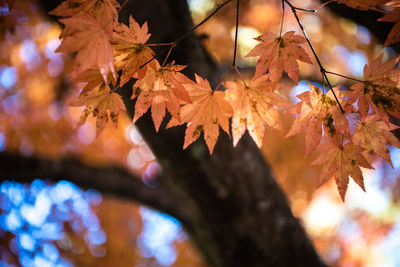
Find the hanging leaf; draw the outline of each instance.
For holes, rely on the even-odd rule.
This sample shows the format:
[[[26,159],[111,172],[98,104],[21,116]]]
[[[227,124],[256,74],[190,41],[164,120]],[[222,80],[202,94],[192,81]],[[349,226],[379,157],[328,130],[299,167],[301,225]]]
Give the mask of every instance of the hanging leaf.
[[[353,143],[366,150],[361,154],[367,159],[369,163],[372,163],[374,154],[377,154],[390,164],[393,168],[389,150],[386,145],[394,146],[400,148],[400,142],[397,138],[391,131],[397,129],[398,127],[392,124],[388,125],[382,121],[380,119],[377,115],[371,115],[366,117],[362,122],[358,123],[352,138]]]
[[[75,107],[86,106],[79,120],[78,125],[82,125],[86,121],[87,117],[91,114],[96,118],[96,136],[99,136],[105,127],[110,117],[116,128],[118,124],[118,116],[120,111],[125,109],[121,96],[111,91],[107,85],[105,86],[100,86],[98,90],[94,90],[86,94],[82,94],[77,98],[70,101],[69,105]]]
[[[331,178],[334,178],[340,195],[343,201],[345,200],[345,195],[348,187],[349,179],[349,175],[360,186],[363,191],[365,191],[364,180],[360,167],[374,169],[363,156],[359,152],[359,147],[351,143],[349,143],[344,146],[328,143],[320,146],[320,155],[310,164],[315,165],[323,165],[321,172],[319,185],[323,184]]]
[[[169,111],[173,117],[180,121],[180,106],[181,102],[190,103],[191,101],[189,95],[184,86],[186,84],[194,83],[192,81],[180,72],[186,66],[176,65],[173,62],[163,67],[161,67],[157,60],[154,60],[148,64],[145,75],[137,80],[133,86],[133,92],[132,99],[137,98],[133,122],[135,122],[151,107],[151,112],[156,130],[158,131],[161,123],[165,115],[165,108]]]
[[[247,86],[242,80],[234,81],[229,81],[225,83],[226,89],[226,99],[232,106],[234,110],[232,121],[232,127],[233,143],[235,147],[247,128],[251,136],[256,143],[258,147],[261,147],[266,124],[275,129],[283,131],[283,125],[279,113],[275,108],[277,106],[283,106],[288,105],[288,102],[274,92],[277,87],[277,84],[270,82],[267,75],[263,75],[258,78],[253,77],[253,78]]]
[[[233,111],[229,103],[224,99],[225,95],[225,92],[212,90],[208,81],[196,75],[196,84],[189,84],[185,86],[189,93],[192,103],[186,104],[181,108],[181,122],[180,122],[173,118],[167,126],[167,128],[187,122],[187,128],[185,134],[184,149],[196,140],[198,139],[202,131],[204,132],[204,137],[210,153],[211,155],[219,135],[219,125],[229,135],[229,119],[232,115]]]
[[[296,114],[301,113],[295,119],[286,137],[294,136],[305,130],[306,130],[305,145],[306,145],[305,156],[308,156],[317,147],[320,142],[322,134],[322,128],[324,128],[325,134],[331,138],[335,137],[338,133],[348,135],[349,131],[348,121],[342,113],[335,100],[331,91],[324,95],[319,88],[309,84],[311,91],[305,92],[297,96],[301,101],[286,112]]]
[[[352,90],[349,94],[348,103],[353,105],[358,99],[358,109],[362,119],[366,118],[368,114],[370,105],[376,114],[385,122],[389,125],[389,114],[400,118],[400,91],[397,84],[400,82],[400,70],[397,66],[400,56],[397,57],[383,64],[382,61],[383,54],[382,54],[372,61],[370,65],[365,65],[364,70],[364,75],[365,81],[356,84],[351,87]]]
[[[84,14],[59,20],[66,26],[60,38],[63,38],[61,45],[57,48],[56,52],[65,52],[70,53],[77,52],[74,64],[74,76],[78,75],[86,70],[97,66],[102,74],[105,83],[108,83],[107,75],[110,71],[116,79],[116,75],[113,60],[113,52],[109,41],[109,37],[104,30],[102,25],[93,16]]]
[[[297,61],[298,60],[311,64],[312,62],[304,49],[299,45],[307,41],[304,37],[294,34],[294,31],[288,31],[282,37],[277,37],[272,33],[268,33],[254,39],[261,42],[261,43],[251,50],[247,57],[251,57],[260,56],[260,57],[257,63],[255,76],[258,77],[265,73],[268,69],[271,81],[277,82],[281,79],[283,70],[287,72],[289,77],[297,84],[298,83],[299,67]]]
[[[117,70],[122,70],[120,85],[122,85],[129,81],[139,69],[141,67],[152,58],[154,53],[150,48],[145,46],[145,44],[149,38],[147,23],[145,22],[142,27],[130,16],[129,23],[129,27],[122,23],[115,25],[112,42],[112,46],[114,50],[115,63]],[[142,72],[146,72],[144,68]]]

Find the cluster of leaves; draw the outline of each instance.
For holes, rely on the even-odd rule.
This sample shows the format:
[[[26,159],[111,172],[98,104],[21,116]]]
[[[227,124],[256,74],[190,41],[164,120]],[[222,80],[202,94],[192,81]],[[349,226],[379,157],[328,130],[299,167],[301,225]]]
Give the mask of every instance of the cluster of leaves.
[[[74,68],[71,76],[73,81],[84,83],[81,92],[69,103],[73,106],[84,106],[79,124],[83,124],[90,113],[97,118],[97,134],[100,134],[110,118],[117,125],[118,113],[125,108],[121,98],[114,90],[132,79],[136,79],[132,89],[132,99],[136,99],[133,123],[150,109],[157,132],[168,110],[172,117],[166,128],[186,123],[187,127],[183,148],[187,147],[203,133],[211,154],[219,136],[220,126],[229,136],[230,132],[229,121],[230,117],[234,147],[247,130],[257,145],[261,147],[266,125],[281,131],[284,130],[278,110],[289,105],[279,92],[283,72],[287,73],[294,83],[298,84],[299,68],[298,61],[314,64],[302,46],[307,41],[312,50],[311,41],[291,31],[281,34],[267,33],[254,39],[260,42],[247,56],[259,57],[253,78],[249,81],[243,80],[238,71],[238,79],[224,82],[225,91],[211,88],[208,81],[197,75],[194,82],[180,72],[186,67],[171,62],[167,63],[169,52],[162,65],[157,61],[151,48],[158,44],[146,44],[150,36],[146,22],[141,27],[131,16],[129,26],[118,22],[118,9],[120,5],[114,0],[67,0],[50,13],[63,18],[59,20],[65,25],[62,35],[62,43],[57,51],[76,53]],[[323,165],[320,180],[321,184],[333,177],[336,181],[340,195],[344,199],[350,176],[364,190],[363,176],[360,167],[370,168],[376,154],[391,164],[388,145],[400,147],[400,143],[390,131],[396,128],[389,121],[390,115],[400,118],[400,102],[398,56],[384,64],[380,55],[364,68],[364,79],[353,85],[349,91],[339,91],[338,87],[326,92],[310,84],[310,90],[298,96],[302,101],[287,109],[287,113],[298,114],[286,136],[290,136],[306,132],[306,157],[319,146],[320,153],[313,163]],[[396,22],[385,45],[399,42],[400,0],[390,2],[380,0],[362,1],[338,0],[338,2],[363,10],[376,9],[384,3],[394,9],[379,20]],[[317,62],[329,85],[326,73],[316,56]],[[295,12],[302,9],[293,7],[289,1],[284,1]],[[355,127],[349,124],[349,117],[357,120]],[[326,136],[328,141],[320,145],[322,136]],[[178,43],[169,43],[170,50]]]

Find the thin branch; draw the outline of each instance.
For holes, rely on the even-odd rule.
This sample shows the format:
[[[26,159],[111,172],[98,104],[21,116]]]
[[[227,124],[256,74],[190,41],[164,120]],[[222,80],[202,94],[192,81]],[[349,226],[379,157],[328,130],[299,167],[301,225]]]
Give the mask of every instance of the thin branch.
[[[299,26],[302,31],[311,50],[320,68],[320,70],[324,77],[329,87],[332,92],[335,99],[342,113],[344,114],[345,112],[340,103],[334,91],[326,74],[326,71],[322,65],[319,58],[316,53],[314,48],[309,38],[306,33],[304,28],[298,16],[297,12],[295,8],[288,0],[284,0],[290,7],[294,15]]]
[[[325,70],[326,73],[329,74],[335,75],[340,77],[355,81],[359,82],[363,82],[365,81],[354,78],[350,77],[337,73]]]
[[[213,88],[213,91],[217,91],[222,84],[225,79],[229,73],[234,67],[236,68],[235,66],[231,65],[227,72],[226,72],[220,82],[214,90]]]
[[[317,9],[306,9],[297,7],[292,5],[295,10],[301,11],[314,13],[318,11]]]
[[[175,41],[169,44],[172,46],[168,49],[168,52],[166,59],[163,61],[167,61],[166,60],[174,47],[176,46],[182,41],[186,38],[199,27],[207,21],[212,17],[223,7],[227,4],[233,0],[228,0],[223,3],[218,5],[217,5],[216,9],[212,12],[204,19],[199,23],[192,28]],[[152,61],[156,58],[156,55],[155,54],[152,58],[140,66],[139,69],[141,69],[146,65]],[[163,53],[167,50],[165,50],[161,52]]]
[[[279,38],[281,37],[283,29],[284,19],[285,11],[284,0],[281,1],[282,6],[282,10],[281,23],[280,27]]]
[[[121,6],[120,7],[118,11],[118,14],[120,12],[127,3],[129,0],[125,0]]]
[[[161,67],[162,67],[166,64],[167,60],[169,57],[172,50],[176,45],[177,44],[172,44],[174,45],[171,45],[165,58],[163,62]]]
[[[236,7],[236,25],[235,32],[234,49],[234,53],[232,66],[236,67],[236,63],[237,45],[238,36],[239,18],[239,0],[237,0]]]
[[[145,46],[149,47],[164,46],[170,46],[174,44],[175,43],[172,42],[168,43],[159,43],[149,44],[145,44]]]
[[[183,35],[176,41],[175,40],[175,45],[176,45],[181,42],[181,41],[187,37],[199,27],[207,21],[212,17],[223,7],[227,4],[233,0],[228,0],[223,3],[218,5],[217,5],[216,9],[211,13],[204,19],[190,30]]]

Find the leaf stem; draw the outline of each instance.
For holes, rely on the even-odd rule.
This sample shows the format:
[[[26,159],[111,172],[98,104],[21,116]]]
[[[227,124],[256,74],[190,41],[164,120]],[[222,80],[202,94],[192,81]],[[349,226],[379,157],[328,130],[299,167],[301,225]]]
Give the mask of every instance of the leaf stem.
[[[221,80],[221,81],[213,91],[217,91],[219,87],[220,87],[227,76],[234,66],[232,65],[224,75],[222,79]]]
[[[170,54],[173,48],[179,44],[180,42],[186,38],[199,27],[207,21],[219,11],[219,10],[233,0],[228,0],[223,3],[218,5],[217,5],[216,9],[212,12],[204,19],[183,35],[175,41],[170,43],[165,43],[166,46],[171,45],[171,47],[169,48],[167,56],[164,61],[163,65],[164,65]],[[139,69],[141,69],[142,68],[153,60],[154,60],[156,56],[155,54],[152,58],[140,66]],[[161,53],[163,53],[167,50],[165,50]],[[151,43],[150,46],[153,46]],[[125,0],[127,1],[129,0]]]
[[[234,68],[236,72],[239,76],[244,85],[247,87],[247,85],[242,75],[236,66],[234,66]]]
[[[150,47],[161,46],[171,46],[175,43],[171,42],[169,43],[160,43],[150,44],[146,44],[144,45]]]
[[[237,0],[236,5],[236,24],[235,33],[234,48],[234,52],[232,66],[236,67],[236,63],[237,45],[238,36],[239,18],[239,0]]]
[[[285,9],[284,0],[281,1],[282,7],[282,15],[280,28],[279,37],[280,38],[282,34],[284,21]]]
[[[120,7],[118,11],[118,15],[119,13],[127,3],[129,0],[125,0],[121,6]]]
[[[172,50],[176,45],[177,44],[172,44],[174,45],[171,45],[165,58],[161,67],[162,67],[166,64],[168,57],[169,57]]]
[[[365,81],[354,78],[350,77],[337,73],[325,70],[326,73],[329,74],[335,75],[341,77],[351,80],[359,82],[363,82]]]
[[[175,45],[177,45],[179,43],[193,32],[199,27],[207,21],[212,17],[223,7],[227,4],[233,0],[228,0],[223,3],[216,6],[216,9],[212,12],[204,19],[190,30],[180,37],[179,39],[175,41]]]
[[[315,50],[298,16],[297,11],[293,5],[288,1],[290,0],[284,0],[290,7],[302,32],[305,37],[308,44],[319,66],[321,72],[329,87],[332,92],[335,99],[342,113],[344,114],[345,112],[342,107],[334,91],[328,78],[326,74],[327,73],[323,66],[322,65],[318,56],[317,55]]]

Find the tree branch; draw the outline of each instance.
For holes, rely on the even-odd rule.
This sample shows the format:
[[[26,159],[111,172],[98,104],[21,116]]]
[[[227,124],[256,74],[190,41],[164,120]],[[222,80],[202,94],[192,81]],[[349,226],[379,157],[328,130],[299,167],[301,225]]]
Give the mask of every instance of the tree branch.
[[[27,157],[6,152],[0,152],[0,165],[1,181],[8,180],[15,180],[19,182],[31,182],[35,179],[39,178],[54,182],[62,180],[67,180],[72,182],[83,188],[93,188],[103,193],[123,198],[144,204],[173,216],[185,223],[188,219],[186,213],[175,196],[169,191],[161,185],[155,188],[151,188],[145,185],[140,178],[125,170],[116,166],[100,167],[88,166],[75,159],[70,158],[66,158],[59,160],[50,160],[33,156]]]

